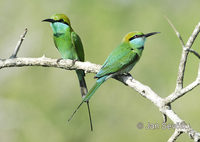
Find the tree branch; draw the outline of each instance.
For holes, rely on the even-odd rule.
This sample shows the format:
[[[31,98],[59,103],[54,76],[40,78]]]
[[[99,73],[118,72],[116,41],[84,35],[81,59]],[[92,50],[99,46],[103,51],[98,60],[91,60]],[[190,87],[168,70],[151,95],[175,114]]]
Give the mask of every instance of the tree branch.
[[[178,75],[177,79],[176,90],[175,90],[176,92],[180,91],[183,87],[183,82],[185,70],[187,58],[189,51],[184,49],[183,47],[181,59],[180,61]],[[195,28],[193,32],[189,38],[185,46],[186,49],[190,49],[194,42],[194,41],[196,38],[200,31],[200,21]]]
[[[182,37],[178,31],[172,23],[166,15],[165,17],[167,21],[170,25],[176,34],[179,39],[181,44],[184,49],[185,46],[184,42],[182,38]]]
[[[86,71],[88,73],[97,73],[101,66],[99,65],[94,64],[87,62],[82,62],[76,61],[75,64],[73,60],[67,60],[63,59],[58,61],[58,59],[55,59],[47,58],[44,56],[43,56],[39,58],[22,58],[4,59],[0,59],[0,70],[1,68],[14,67],[33,66],[53,67],[58,68],[69,70],[82,69]]]
[[[184,49],[187,50],[192,53],[197,57],[200,59],[200,54],[193,49]]]
[[[181,97],[193,89],[199,85],[200,85],[200,62],[199,65],[198,74],[196,80],[184,88],[182,89],[178,92],[174,92],[168,96],[165,100],[166,100],[166,103],[171,103],[175,101],[177,99]]]
[[[59,63],[57,59],[46,58],[45,56],[38,58],[21,58],[5,59],[1,59],[0,62],[0,69],[11,67],[12,67],[34,66],[51,67],[52,67],[70,70],[82,69],[86,71],[84,72],[91,73],[96,73],[100,70],[101,66],[101,65],[94,64],[89,62],[84,62],[76,61],[75,64],[73,60],[65,59],[59,61]],[[126,75],[119,75],[114,78],[118,80],[137,91],[140,95],[151,101],[160,111],[173,121],[174,124],[179,124],[185,122],[167,105],[166,104],[166,100],[162,98],[152,90],[149,86],[145,85],[138,81],[132,78],[132,76]],[[182,131],[189,134],[191,133],[187,127],[182,130]],[[194,136],[198,135],[199,137],[200,133],[197,132],[190,128],[190,130],[194,131],[196,133],[193,133]],[[186,123],[183,124],[187,125]]]
[[[176,92],[180,91],[183,87],[183,81],[185,69],[188,53],[188,52],[192,52],[194,54],[199,58],[200,58],[200,56],[195,50],[191,49],[191,47],[193,44],[197,36],[200,31],[200,21],[197,25],[194,30],[192,34],[189,38],[186,44],[187,45],[185,45],[181,35],[180,34],[170,20],[166,17],[165,17],[172,28],[175,32],[176,34],[179,39],[183,49],[182,52],[182,56],[180,61],[178,74],[176,87],[175,92]]]
[[[183,133],[177,130],[175,130],[175,131],[171,137],[169,138],[168,142],[175,142],[178,137]]]
[[[26,27],[24,32],[20,37],[20,39],[17,44],[13,53],[10,58],[16,58],[19,50],[22,44],[23,40],[24,40],[28,30]]]
[[[187,59],[188,53],[191,52],[197,56],[199,59],[199,55],[195,50],[191,49],[191,47],[198,34],[200,31],[200,22],[198,23],[193,32],[189,38],[185,46],[181,36],[180,34],[172,23],[168,18],[166,18],[168,22],[171,26],[175,32],[179,39],[183,48],[182,50],[182,54],[179,66],[179,68],[177,80],[176,87],[175,91],[166,98],[166,103],[168,104],[173,102],[177,99],[181,97],[185,94],[193,89],[199,85],[200,83],[199,75],[197,77],[195,81],[183,89],[183,81],[184,75]],[[198,75],[200,71],[200,65],[199,63],[199,66]]]
[[[177,126],[181,126],[178,128],[176,128],[174,134],[169,138],[168,142],[174,142],[179,137],[181,133],[187,133],[195,142],[200,141],[200,133],[194,130],[182,119],[173,111],[171,107],[171,103],[173,102],[196,87],[200,84],[200,63],[199,66],[198,73],[197,77],[195,81],[184,88],[183,87],[183,81],[184,75],[187,59],[188,53],[191,52],[195,54],[199,59],[199,54],[191,48],[191,47],[197,36],[200,31],[200,21],[189,38],[185,46],[184,42],[180,34],[175,27],[168,18],[166,18],[178,37],[180,41],[183,48],[180,62],[175,91],[166,98],[162,98],[152,90],[149,86],[145,85],[138,81],[133,78],[132,76],[123,74],[124,75],[118,75],[113,78],[117,80],[132,88],[136,91],[141,95],[153,103],[159,110],[163,114],[164,118],[164,122],[167,121],[167,117],[172,120],[172,122]],[[73,60],[65,59],[60,60],[56,59],[47,58],[44,56],[37,58],[16,58],[18,52],[24,39],[27,32],[26,28],[24,33],[19,40],[14,52],[11,57],[12,58],[6,59],[0,59],[0,69],[12,67],[35,66],[47,67],[51,67],[63,69],[68,70],[74,70],[81,69],[88,73],[96,73],[100,70],[101,66],[93,63],[87,62],[82,62],[78,61],[74,62]]]

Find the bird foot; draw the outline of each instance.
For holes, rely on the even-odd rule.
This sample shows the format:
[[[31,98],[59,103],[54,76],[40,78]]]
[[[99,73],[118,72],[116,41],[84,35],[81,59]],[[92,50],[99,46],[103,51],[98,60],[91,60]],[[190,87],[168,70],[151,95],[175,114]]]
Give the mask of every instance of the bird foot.
[[[58,58],[56,62],[59,63],[62,59],[63,61],[63,58],[59,58],[59,60]]]
[[[124,73],[125,76],[129,76],[131,77],[133,76],[129,73]]]
[[[72,66],[75,65],[76,61],[77,61],[79,60],[75,59],[73,60],[72,61]]]
[[[13,59],[16,58],[16,54],[15,56],[14,54],[10,56],[9,59]]]

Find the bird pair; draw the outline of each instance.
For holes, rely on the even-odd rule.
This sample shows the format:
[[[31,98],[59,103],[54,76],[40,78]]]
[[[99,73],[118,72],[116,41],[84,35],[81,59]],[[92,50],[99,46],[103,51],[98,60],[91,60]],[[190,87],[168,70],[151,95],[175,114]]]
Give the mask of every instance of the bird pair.
[[[71,116],[68,121],[70,121],[76,112],[85,101],[87,104],[90,122],[91,132],[93,129],[92,122],[89,104],[90,99],[96,91],[101,85],[103,83],[108,79],[117,75],[127,73],[131,70],[141,57],[144,49],[144,45],[146,38],[153,35],[159,32],[155,32],[144,34],[141,32],[130,32],[125,36],[119,46],[113,50],[106,60],[102,66],[100,70],[96,75],[97,80],[93,87],[88,92],[85,80],[85,74],[83,69],[75,70],[78,77],[81,90],[82,100],[80,104]],[[53,36],[54,42],[56,47],[60,53],[63,59],[70,59],[76,61],[80,61],[84,62],[84,52],[82,43],[80,38],[73,30],[69,19],[66,15],[62,14],[55,14],[48,19],[42,20],[45,22],[50,22],[50,25],[53,31]]]

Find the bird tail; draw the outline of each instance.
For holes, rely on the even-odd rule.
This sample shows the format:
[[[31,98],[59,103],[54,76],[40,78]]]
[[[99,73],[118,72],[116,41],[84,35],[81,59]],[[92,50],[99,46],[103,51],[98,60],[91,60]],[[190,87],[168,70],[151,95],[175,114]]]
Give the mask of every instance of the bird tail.
[[[108,76],[104,76],[98,79],[97,80],[95,84],[93,86],[89,91],[87,95],[84,97],[83,101],[85,101],[85,102],[90,100],[90,99],[96,91],[101,85],[105,80],[106,82],[106,80]]]
[[[89,91],[87,95],[85,96],[83,100],[75,110],[68,120],[69,121],[70,121],[81,106],[84,102],[88,102],[92,96],[101,85],[105,80],[106,82],[106,80],[108,76],[104,76],[104,77],[99,78],[94,85]]]
[[[81,91],[82,98],[84,98],[88,92],[87,87],[84,76],[85,76],[85,74],[83,70],[76,70],[76,73],[78,77]]]
[[[85,74],[83,70],[76,70],[76,73],[78,77],[81,91],[82,98],[84,98],[88,92],[87,87],[84,76],[85,76]],[[89,103],[89,101],[85,102],[87,103],[87,107],[89,116],[90,125],[91,131],[93,131],[93,127],[91,113]]]

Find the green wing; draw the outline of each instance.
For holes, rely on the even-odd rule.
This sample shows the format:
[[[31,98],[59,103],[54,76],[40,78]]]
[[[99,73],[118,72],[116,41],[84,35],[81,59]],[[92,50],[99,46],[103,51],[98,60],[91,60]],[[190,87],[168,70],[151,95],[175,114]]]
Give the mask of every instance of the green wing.
[[[74,32],[72,32],[71,35],[72,43],[73,43],[78,57],[80,61],[84,61],[84,52],[82,43],[80,37]]]
[[[114,50],[113,51],[106,60],[101,69],[97,74],[95,77],[99,78],[103,76],[111,74],[119,71],[127,67],[131,64],[138,61],[139,57],[136,52],[133,51],[135,50],[132,50],[128,43],[123,43]]]

